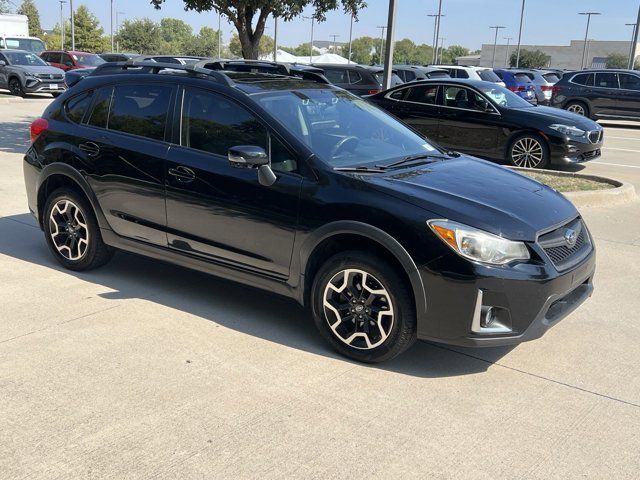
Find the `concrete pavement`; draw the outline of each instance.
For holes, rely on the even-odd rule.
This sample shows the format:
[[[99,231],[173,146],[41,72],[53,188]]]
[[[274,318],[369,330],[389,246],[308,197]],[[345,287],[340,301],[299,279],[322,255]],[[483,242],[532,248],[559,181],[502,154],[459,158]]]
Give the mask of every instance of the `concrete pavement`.
[[[512,348],[475,350],[420,343],[399,358],[380,366],[359,365],[337,356],[320,340],[306,312],[290,301],[184,269],[121,252],[103,269],[79,274],[61,269],[46,249],[43,236],[27,212],[20,157],[28,142],[28,122],[42,111],[48,101],[31,99],[18,103],[0,103],[0,470],[2,479],[154,478],[175,479],[246,478],[444,478],[497,479],[637,478],[640,461],[640,295],[636,294],[640,271],[640,203],[582,210],[599,247],[594,297],[539,340]],[[633,182],[640,193],[640,125],[606,126],[607,146],[601,159],[587,165],[583,171]]]

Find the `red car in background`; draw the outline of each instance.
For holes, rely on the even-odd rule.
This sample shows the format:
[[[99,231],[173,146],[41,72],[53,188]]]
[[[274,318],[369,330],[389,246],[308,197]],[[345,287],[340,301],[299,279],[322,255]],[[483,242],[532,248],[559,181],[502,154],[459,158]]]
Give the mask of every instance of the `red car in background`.
[[[94,68],[105,62],[101,57],[96,54],[87,52],[75,51],[48,50],[41,53],[40,56],[43,60],[51,65],[66,71],[83,68]]]

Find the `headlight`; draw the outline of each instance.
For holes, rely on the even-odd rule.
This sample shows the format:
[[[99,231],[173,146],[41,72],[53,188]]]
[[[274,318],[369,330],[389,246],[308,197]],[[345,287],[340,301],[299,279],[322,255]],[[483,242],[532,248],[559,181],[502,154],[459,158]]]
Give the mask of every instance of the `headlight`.
[[[30,78],[37,78],[35,74],[30,72],[25,72],[25,77]]]
[[[503,265],[516,260],[524,261],[530,258],[529,251],[524,243],[519,241],[512,241],[484,231],[455,222],[447,220],[432,220],[427,222],[429,226],[440,239],[461,256],[470,260],[495,265]]]
[[[586,132],[585,131],[574,126],[565,125],[561,124],[554,124],[549,127],[550,128],[557,131],[567,136],[580,137],[584,136]]]

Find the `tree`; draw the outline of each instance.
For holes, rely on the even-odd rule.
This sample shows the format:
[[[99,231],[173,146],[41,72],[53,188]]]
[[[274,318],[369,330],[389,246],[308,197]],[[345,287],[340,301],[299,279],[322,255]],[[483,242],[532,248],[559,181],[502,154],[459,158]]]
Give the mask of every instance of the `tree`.
[[[184,51],[184,54],[196,56],[217,57],[218,55],[218,31],[208,27],[202,27],[200,30],[198,35],[194,37],[191,42]]]
[[[18,14],[26,15],[28,17],[28,21],[29,35],[35,37],[42,37],[43,33],[40,22],[40,18],[38,10],[33,0],[24,0],[17,11]]]
[[[256,58],[266,55],[273,52],[274,44],[274,39],[267,35],[263,35],[260,40],[258,50],[258,54]],[[234,33],[230,41],[229,46],[230,52],[233,56],[238,57],[242,57],[244,52],[241,41],[238,34]]]
[[[71,49],[70,26],[70,21],[66,20],[65,23],[65,39],[64,46],[61,45],[62,36],[61,35],[61,29],[60,24],[56,24],[53,28],[51,33],[47,34],[43,39],[47,45],[47,48],[52,49],[60,49],[69,50]]]
[[[627,56],[620,54],[610,53],[606,58],[606,68],[627,68],[629,60]]]
[[[162,38],[166,45],[163,50],[167,53],[180,54],[184,54],[187,49],[195,40],[191,26],[182,20],[173,18],[163,18],[160,22],[160,33]]]
[[[240,44],[242,56],[249,59],[256,59],[260,56],[261,39],[264,34],[265,25],[270,14],[288,22],[301,14],[306,6],[311,5],[316,9],[313,15],[317,21],[323,21],[328,11],[337,9],[340,2],[346,14],[357,16],[358,11],[366,6],[365,0],[184,0],[185,10],[193,10],[200,12],[213,10],[226,16],[235,26]],[[166,0],[149,0],[156,8],[160,8]]]
[[[299,45],[295,47],[291,47],[279,46],[280,49],[289,53],[293,55],[300,56],[310,56],[310,42],[306,42]]]
[[[80,5],[76,11],[74,16],[75,26],[75,49],[90,52],[102,52],[109,49],[110,42],[107,38],[103,36],[103,29],[99,26],[99,22],[96,16],[91,13],[85,5]]]
[[[0,0],[0,14],[6,14],[11,13],[11,8],[9,0]]]
[[[158,54],[163,53],[163,41],[161,31],[159,25],[148,18],[143,19],[129,20],[124,21],[119,30],[117,38],[121,51],[125,51],[146,54]]]
[[[378,53],[375,47],[376,43],[377,43],[379,49],[380,40],[365,36],[357,38],[352,41],[352,57],[351,59],[353,62],[367,65],[372,63],[374,58],[374,53]]]
[[[542,68],[546,66],[550,60],[550,56],[539,50],[532,51],[532,50],[521,49],[520,54],[520,58],[519,67],[526,68]],[[510,57],[510,66],[515,67],[517,59],[517,53],[515,50]]]

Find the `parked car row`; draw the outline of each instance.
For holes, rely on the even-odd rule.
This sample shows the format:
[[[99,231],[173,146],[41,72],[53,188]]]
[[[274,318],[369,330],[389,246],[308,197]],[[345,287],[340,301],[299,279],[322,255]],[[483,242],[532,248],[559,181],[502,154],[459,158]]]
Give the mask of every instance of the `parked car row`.
[[[470,79],[434,79],[400,85],[369,100],[350,94],[314,74],[300,79],[300,70],[277,74],[225,69],[224,62],[205,60],[189,66],[147,61],[102,64],[52,102],[31,127],[31,143],[23,162],[28,203],[51,253],[63,267],[80,272],[107,264],[116,249],[142,254],[290,297],[308,308],[321,336],[340,353],[361,362],[380,362],[397,356],[419,339],[464,346],[501,346],[536,339],[584,302],[592,293],[596,258],[593,240],[577,209],[558,192],[521,174],[443,147],[426,139],[412,113],[429,105],[451,122],[425,121],[432,135],[450,145],[466,130],[476,130],[478,143],[495,136],[483,121],[464,126],[465,116],[502,122],[501,131],[514,130],[518,155],[535,159],[543,144],[534,145],[515,129],[531,120],[546,128],[546,114],[498,84]],[[580,120],[584,129],[593,128],[589,119],[558,110],[566,118],[544,131],[580,137],[572,122]],[[374,104],[379,102],[405,119],[408,125]]]

